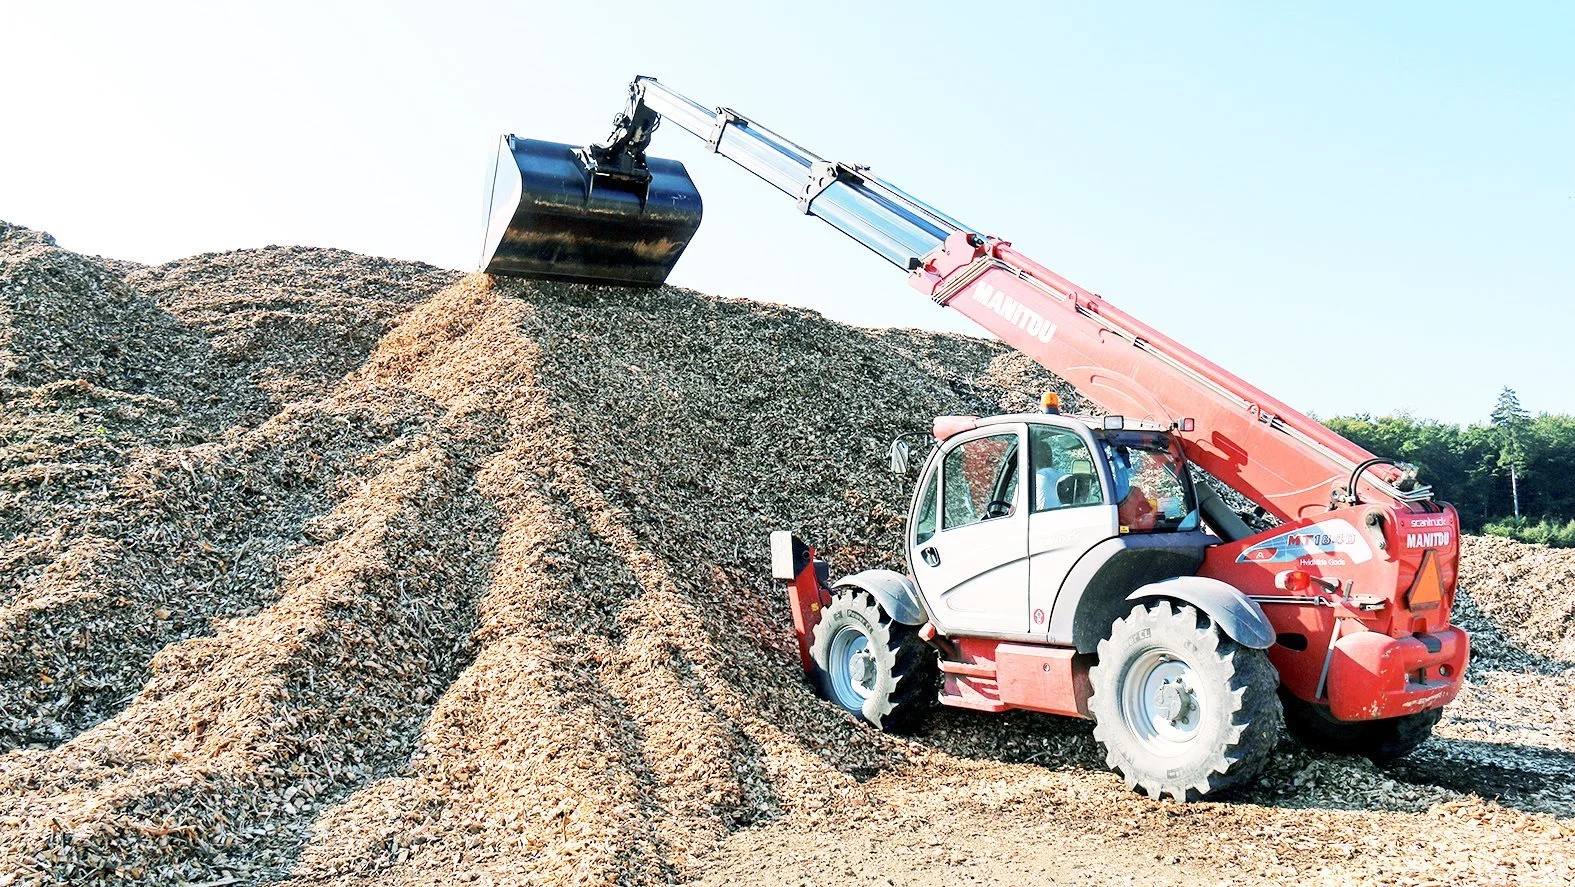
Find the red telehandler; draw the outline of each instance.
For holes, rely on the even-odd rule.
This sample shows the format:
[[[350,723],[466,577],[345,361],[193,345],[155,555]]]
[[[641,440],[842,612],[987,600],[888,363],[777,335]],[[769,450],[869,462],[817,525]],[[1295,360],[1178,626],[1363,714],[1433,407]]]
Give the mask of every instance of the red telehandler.
[[[858,166],[824,160],[728,108],[704,108],[649,77],[638,77],[607,142],[583,147],[505,136],[498,157],[481,268],[497,274],[652,286],[663,282],[700,223],[700,196],[682,164],[644,155],[653,132],[665,119],[796,200],[800,212],[822,219],[906,272],[909,285],[937,304],[954,308],[1063,378],[1107,414],[1097,417],[1062,416],[1048,394],[1044,413],[935,419],[933,448],[920,468],[905,532],[908,573],[872,569],[832,581],[814,549],[786,531],[771,535],[773,574],[786,582],[803,665],[822,695],[883,730],[912,729],[934,702],[992,713],[1017,708],[1092,719],[1110,766],[1151,797],[1196,798],[1250,781],[1272,751],[1281,717],[1300,742],[1386,761],[1409,752],[1424,740],[1461,686],[1470,641],[1450,620],[1458,567],[1458,514],[1417,480],[1415,467],[1375,456],[1014,249],[1009,243],[962,224]],[[1266,530],[1253,529],[1193,467],[1251,501]],[[896,441],[892,468],[907,472],[909,451]]]

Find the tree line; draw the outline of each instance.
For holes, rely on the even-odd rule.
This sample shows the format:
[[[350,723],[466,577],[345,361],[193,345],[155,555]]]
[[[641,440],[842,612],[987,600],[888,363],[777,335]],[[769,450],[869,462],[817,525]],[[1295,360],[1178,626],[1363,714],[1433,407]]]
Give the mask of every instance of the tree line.
[[[1515,390],[1505,387],[1485,424],[1461,426],[1402,414],[1377,418],[1363,414],[1326,419],[1324,425],[1375,454],[1419,465],[1421,479],[1435,488],[1438,498],[1456,505],[1466,531],[1492,533],[1528,541],[1575,547],[1575,420],[1573,416],[1545,413],[1533,416],[1521,406]]]

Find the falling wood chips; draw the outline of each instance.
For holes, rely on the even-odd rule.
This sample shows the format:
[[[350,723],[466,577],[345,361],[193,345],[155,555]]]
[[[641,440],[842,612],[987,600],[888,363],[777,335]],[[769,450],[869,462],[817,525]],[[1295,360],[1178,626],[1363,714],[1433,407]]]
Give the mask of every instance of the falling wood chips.
[[[1054,378],[994,343],[957,335],[849,328],[806,311],[663,288],[644,291],[493,280],[329,250],[267,247],[144,267],[74,255],[36,231],[0,227],[0,883],[663,883],[707,876],[765,883],[803,856],[770,860],[771,848],[850,828],[902,844],[902,811],[968,816],[974,830],[1032,818],[1108,836],[1115,847],[1212,854],[1219,879],[1368,881],[1557,880],[1570,876],[1575,732],[1570,722],[1569,582],[1527,595],[1520,570],[1572,570],[1570,554],[1482,539],[1467,542],[1467,585],[1489,576],[1484,596],[1459,608],[1485,653],[1439,738],[1392,771],[1285,747],[1260,784],[1232,802],[1179,807],[1132,796],[1105,770],[1085,724],[1046,717],[942,712],[915,738],[878,735],[814,698],[798,671],[782,591],[768,579],[767,531],[790,526],[824,547],[836,572],[894,562],[906,491],[882,466],[892,436],[925,431],[933,414],[1029,409]],[[741,838],[782,834],[741,852]]]

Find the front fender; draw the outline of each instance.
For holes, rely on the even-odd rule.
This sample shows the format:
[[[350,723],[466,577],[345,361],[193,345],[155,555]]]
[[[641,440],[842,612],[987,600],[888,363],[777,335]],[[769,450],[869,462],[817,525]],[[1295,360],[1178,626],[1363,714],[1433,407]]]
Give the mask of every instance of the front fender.
[[[1234,587],[1220,580],[1199,576],[1182,576],[1144,585],[1128,595],[1127,600],[1170,599],[1193,605],[1204,612],[1236,642],[1252,649],[1267,649],[1275,643],[1276,633],[1259,604]]]
[[[908,625],[920,625],[929,620],[920,600],[916,586],[909,577],[891,570],[874,569],[860,572],[840,579],[834,587],[838,589],[857,588],[871,594],[895,621]]]

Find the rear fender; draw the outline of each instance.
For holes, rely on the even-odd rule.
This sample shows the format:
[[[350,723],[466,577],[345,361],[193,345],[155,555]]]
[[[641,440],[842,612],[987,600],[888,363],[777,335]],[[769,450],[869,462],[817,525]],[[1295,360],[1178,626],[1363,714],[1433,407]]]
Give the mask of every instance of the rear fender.
[[[1183,576],[1144,585],[1127,596],[1130,601],[1162,600],[1167,599],[1193,605],[1204,612],[1235,642],[1253,649],[1267,649],[1275,643],[1276,633],[1259,604],[1229,584],[1213,578],[1198,576]]]
[[[860,572],[843,578],[836,583],[835,589],[857,588],[871,594],[886,612],[897,622],[908,625],[921,625],[929,620],[919,597],[917,587],[909,577],[891,570],[875,569]]]

